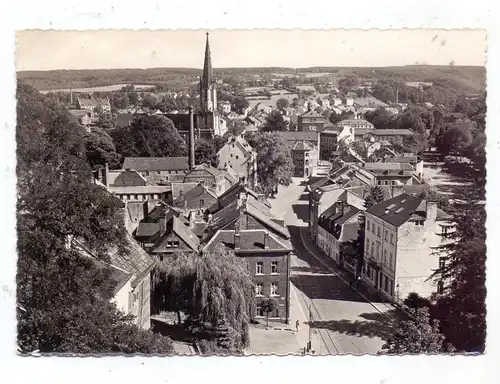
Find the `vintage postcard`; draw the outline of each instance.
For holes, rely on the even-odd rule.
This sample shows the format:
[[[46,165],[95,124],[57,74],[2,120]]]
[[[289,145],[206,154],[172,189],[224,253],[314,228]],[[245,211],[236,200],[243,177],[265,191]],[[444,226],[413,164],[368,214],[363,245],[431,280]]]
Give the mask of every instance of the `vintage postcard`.
[[[17,106],[17,219],[18,251],[17,298],[18,354],[275,355],[324,355],[484,353],[486,336],[486,231],[485,227],[486,141],[486,32],[482,30],[404,30],[280,30],[181,30],[19,31],[16,36]]]

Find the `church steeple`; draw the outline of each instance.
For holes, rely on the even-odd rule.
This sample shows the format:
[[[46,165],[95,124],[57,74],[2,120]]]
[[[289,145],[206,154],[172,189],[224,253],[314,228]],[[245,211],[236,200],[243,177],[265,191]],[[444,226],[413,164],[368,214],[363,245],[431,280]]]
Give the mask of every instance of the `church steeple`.
[[[206,90],[207,90],[212,83],[213,79],[213,75],[211,59],[211,55],[209,41],[209,34],[207,31],[206,36],[206,45],[205,50],[204,65],[202,77],[202,83]]]
[[[214,82],[210,48],[209,41],[209,34],[207,31],[206,36],[206,45],[205,50],[204,65],[202,75],[200,81],[200,92],[201,110],[203,113],[216,112],[217,108],[217,96],[215,87]]]

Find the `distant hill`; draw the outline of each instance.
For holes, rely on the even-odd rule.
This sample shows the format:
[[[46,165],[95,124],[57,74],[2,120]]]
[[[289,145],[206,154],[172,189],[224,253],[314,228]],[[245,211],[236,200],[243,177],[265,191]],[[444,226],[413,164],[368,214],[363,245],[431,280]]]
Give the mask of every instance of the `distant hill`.
[[[431,82],[466,92],[481,92],[485,90],[486,71],[484,67],[464,66],[411,65],[396,67],[332,67],[290,68],[273,67],[265,68],[224,68],[214,69],[216,76],[238,76],[269,75],[275,73],[306,73],[318,73],[336,79],[354,74],[361,78],[374,80],[383,79],[392,79],[406,82],[411,81]],[[153,68],[149,69],[114,69],[80,70],[30,71],[24,71],[18,72],[18,79],[36,87],[40,90],[46,90],[71,87],[76,88],[104,86],[119,84],[162,84],[181,87],[189,86],[201,73],[201,69],[189,68]]]

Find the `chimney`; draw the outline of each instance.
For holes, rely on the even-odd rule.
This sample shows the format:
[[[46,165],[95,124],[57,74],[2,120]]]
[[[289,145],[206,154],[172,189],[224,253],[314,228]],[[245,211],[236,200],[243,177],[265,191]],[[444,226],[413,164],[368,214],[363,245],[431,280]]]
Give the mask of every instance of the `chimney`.
[[[234,248],[236,249],[240,249],[240,234],[238,229],[234,234]]]
[[[193,107],[189,105],[189,118],[190,122],[189,131],[189,143],[188,154],[189,170],[191,171],[194,169],[195,165],[195,150],[194,143],[195,139],[194,134],[194,116]]]
[[[195,212],[191,211],[189,217],[189,228],[194,228],[195,218]]]
[[[431,223],[435,222],[437,215],[437,202],[433,201],[427,201],[426,208],[426,222],[427,220],[430,224]]]
[[[269,249],[269,234],[270,233],[266,232],[264,234],[264,249]]]
[[[237,208],[241,209],[246,201],[247,195],[245,192],[243,192],[239,194],[237,202]]]

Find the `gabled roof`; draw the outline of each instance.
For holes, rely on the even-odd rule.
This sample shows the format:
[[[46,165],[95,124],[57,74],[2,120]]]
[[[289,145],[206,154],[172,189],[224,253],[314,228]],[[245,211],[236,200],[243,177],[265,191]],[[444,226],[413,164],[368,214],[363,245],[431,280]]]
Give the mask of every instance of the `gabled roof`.
[[[171,185],[172,193],[172,197],[173,201],[174,201],[179,198],[179,197],[182,193],[186,193],[190,190],[198,186],[200,184],[196,182],[172,182]]]
[[[78,98],[78,101],[81,106],[92,107],[96,107],[100,105],[105,105],[109,106],[110,104],[109,100],[106,98],[98,99],[92,98],[88,99],[84,98]]]
[[[299,115],[299,117],[316,118],[320,118],[324,119],[324,116],[318,113],[313,110],[311,110]]]
[[[175,216],[179,216],[176,210],[168,205],[162,202],[160,202],[147,216],[148,221],[152,221],[156,222],[161,218],[165,218],[167,222],[169,221],[171,217]]]
[[[138,237],[145,237],[149,238],[155,235],[159,232],[160,228],[160,224],[155,222],[151,223],[141,222],[137,227],[135,236]]]
[[[174,206],[179,207],[180,205],[184,206],[184,202],[189,202],[197,198],[206,194],[208,194],[214,198],[215,199],[217,199],[217,196],[206,188],[201,184],[198,184],[195,188],[191,189],[185,193],[179,196],[173,203]]]
[[[388,136],[392,135],[409,136],[413,135],[413,132],[408,129],[377,129],[370,132],[372,135],[379,136]]]
[[[173,230],[189,247],[195,251],[198,251],[200,242],[198,237],[185,225],[176,217],[173,217]]]
[[[180,171],[187,171],[189,168],[188,161],[188,157],[126,157],[123,164],[122,168],[127,169],[132,169],[140,172],[143,171],[171,171],[175,170]]]
[[[138,186],[138,183],[143,186],[145,186],[148,184],[146,179],[136,171],[124,169],[118,170],[110,170],[107,175],[108,181],[109,186]]]
[[[290,142],[290,141],[294,142],[302,140],[306,140],[312,142],[317,143],[318,139],[318,135],[316,132],[312,132],[290,131],[279,131],[278,134],[282,136],[286,141]]]
[[[227,206],[236,201],[241,193],[246,193],[254,199],[259,201],[260,196],[254,191],[250,189],[240,182],[233,185],[218,197],[219,206],[223,208]],[[270,207],[269,202],[266,206]]]
[[[302,141],[298,141],[293,145],[292,150],[303,151],[308,151],[313,150],[313,144],[307,141],[303,140]]]
[[[240,241],[239,248],[235,248],[235,230],[219,230],[207,244],[205,250],[209,252],[214,250],[218,244],[221,244],[228,249],[235,251],[250,251],[263,252],[282,251],[287,252],[291,251],[291,248],[276,237],[269,231],[261,229],[254,229],[252,230],[243,230],[239,231]],[[268,248],[264,248],[265,235],[268,234]]]

